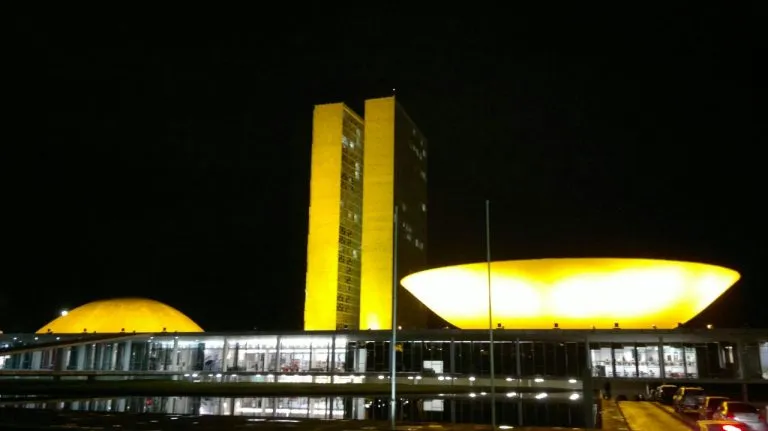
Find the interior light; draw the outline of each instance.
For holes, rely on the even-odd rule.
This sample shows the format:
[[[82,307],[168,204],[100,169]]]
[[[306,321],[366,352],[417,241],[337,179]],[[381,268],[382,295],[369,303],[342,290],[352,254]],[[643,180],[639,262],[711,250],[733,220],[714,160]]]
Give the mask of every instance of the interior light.
[[[577,400],[581,397],[580,396],[578,393],[574,393],[569,396],[570,401],[571,400]]]
[[[540,400],[541,399],[547,398],[548,394],[543,392],[536,395],[535,398]]]
[[[575,379],[569,379],[569,381],[568,382],[572,384],[578,383],[577,382],[577,380]]]
[[[537,383],[545,382],[544,381],[544,379],[542,378],[536,378],[533,380]]]
[[[63,316],[67,316],[68,314],[68,310],[65,309],[60,312],[60,314],[63,318]]]

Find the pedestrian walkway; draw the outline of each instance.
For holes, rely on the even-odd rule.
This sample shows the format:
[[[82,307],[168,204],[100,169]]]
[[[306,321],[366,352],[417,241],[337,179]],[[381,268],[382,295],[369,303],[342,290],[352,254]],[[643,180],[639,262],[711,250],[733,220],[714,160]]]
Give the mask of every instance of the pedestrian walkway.
[[[602,423],[602,429],[606,431],[631,431],[624,418],[615,401],[602,399],[601,401]]]
[[[677,417],[669,412],[662,409],[650,402],[622,401],[618,406],[625,419],[630,431],[691,431],[690,425],[686,424]]]

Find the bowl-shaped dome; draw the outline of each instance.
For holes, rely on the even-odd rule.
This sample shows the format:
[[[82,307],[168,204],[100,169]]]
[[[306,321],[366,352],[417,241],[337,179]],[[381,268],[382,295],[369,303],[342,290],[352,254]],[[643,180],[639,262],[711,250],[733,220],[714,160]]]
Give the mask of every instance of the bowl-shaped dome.
[[[659,328],[672,328],[693,318],[732,286],[740,277],[738,272],[723,267],[698,263],[644,259],[600,258],[556,258],[546,259],[491,262],[491,283],[493,326],[500,324],[509,329],[550,329],[556,324],[564,329],[611,328],[618,322],[621,328],[648,329],[655,325]],[[401,282],[407,290],[445,320],[462,329],[488,328],[488,267],[486,263],[475,263],[427,270],[406,276]]]
[[[49,332],[58,333],[116,333],[123,332],[151,333],[164,331],[171,332],[204,332],[197,324],[178,310],[155,300],[139,298],[122,298],[96,301],[83,305],[72,310],[42,327],[37,333],[45,333]]]

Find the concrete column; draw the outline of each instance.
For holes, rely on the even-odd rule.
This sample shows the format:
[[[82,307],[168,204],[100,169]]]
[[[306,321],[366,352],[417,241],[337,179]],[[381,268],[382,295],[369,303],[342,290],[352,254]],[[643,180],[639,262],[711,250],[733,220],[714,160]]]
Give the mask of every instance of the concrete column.
[[[664,348],[664,344],[663,337],[659,337],[658,347],[659,351],[658,350],[659,361],[660,373],[660,377],[662,384],[665,383],[666,378],[665,365]]]
[[[336,334],[334,333],[332,337],[331,348],[331,352],[329,364],[330,368],[328,371],[332,374],[334,374],[336,369]]]
[[[94,347],[95,352],[94,355],[94,365],[93,370],[94,370],[98,371],[102,369],[103,356],[104,352],[104,345],[100,344],[96,344]]]
[[[281,336],[277,335],[276,350],[276,366],[274,371],[276,372],[280,372],[282,371],[281,366]],[[276,380],[277,382],[277,376],[276,378],[275,382]]]
[[[179,362],[179,351],[180,353],[179,346],[178,337],[174,338],[173,346],[173,350],[172,365],[171,370],[176,371],[180,371],[181,365]]]
[[[87,347],[87,358],[85,370],[95,370],[95,363],[96,345],[90,345],[88,346]]]
[[[521,339],[517,338],[515,343],[516,347],[516,364],[517,382],[518,404],[517,408],[518,414],[518,425],[523,426],[524,419],[522,405],[522,399],[520,396],[520,390],[522,371],[522,365],[521,360],[522,360],[520,340]]]
[[[31,356],[31,360],[30,367],[31,370],[38,370],[42,368],[42,360],[43,352],[41,351],[34,351]]]
[[[736,341],[733,347],[736,352],[736,378],[743,380],[745,375],[744,371],[743,356],[742,352],[744,347],[743,343],[740,341]],[[723,349],[723,345],[719,345],[719,349]],[[717,352],[722,356],[723,352]]]
[[[108,368],[108,370],[117,370],[117,359],[119,343],[116,343],[112,344],[112,350],[110,356],[110,362]]]
[[[122,371],[131,371],[131,359],[132,341],[128,340],[123,343],[123,348],[124,346],[121,362]]]
[[[455,344],[455,340],[452,338],[450,342],[449,351],[450,362],[449,367],[449,373],[454,374],[456,369],[456,359]]]
[[[81,371],[85,369],[87,350],[86,345],[80,345],[76,347],[76,370]]]
[[[595,426],[594,403],[595,405],[595,394],[593,378],[593,368],[591,360],[591,348],[589,338],[585,338],[585,347],[586,357],[585,363],[586,365],[582,373],[582,388],[584,415],[586,428],[594,428]]]
[[[56,356],[55,360],[54,371],[62,371],[66,370],[68,362],[69,356],[69,348],[56,348]]]
[[[222,351],[221,370],[222,372],[226,372],[228,368],[229,343],[227,338],[225,336]]]

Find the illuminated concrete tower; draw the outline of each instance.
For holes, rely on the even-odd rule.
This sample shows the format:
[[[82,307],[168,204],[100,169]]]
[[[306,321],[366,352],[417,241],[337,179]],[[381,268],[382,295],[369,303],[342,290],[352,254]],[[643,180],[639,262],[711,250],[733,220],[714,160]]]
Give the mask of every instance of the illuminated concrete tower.
[[[313,129],[306,287],[304,326],[306,330],[354,329],[358,327],[360,311],[360,291],[363,185],[362,181],[364,146],[362,118],[342,103],[315,106],[313,118]]]
[[[366,151],[364,155],[364,178],[362,264],[360,318],[360,329],[390,329],[393,279],[393,258],[397,258],[397,281],[409,274],[424,269],[426,265],[427,203],[426,172],[427,142],[415,124],[393,97],[366,100],[365,105],[365,121]],[[428,311],[425,306],[399,285],[398,298],[398,323],[408,328],[423,328],[427,326]],[[393,236],[395,204],[399,207],[398,250],[394,249]]]
[[[306,288],[304,325],[306,330],[359,329],[391,329],[391,297],[393,281],[393,258],[398,260],[397,280],[411,273],[426,269],[426,141],[413,122],[392,97],[366,100],[364,120],[343,104],[318,105],[314,109]],[[430,311],[401,286],[398,292],[399,324],[412,328],[425,328]],[[393,236],[395,204],[399,209],[399,234],[398,249],[394,249]]]

